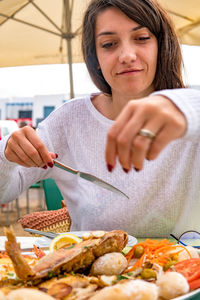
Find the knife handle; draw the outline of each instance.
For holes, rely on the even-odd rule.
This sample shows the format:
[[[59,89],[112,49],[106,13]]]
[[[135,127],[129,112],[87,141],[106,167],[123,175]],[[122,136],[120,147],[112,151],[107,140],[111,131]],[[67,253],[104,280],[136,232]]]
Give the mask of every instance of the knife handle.
[[[54,165],[61,169],[62,169],[69,172],[73,174],[77,174],[80,172],[76,170],[65,165],[61,163],[56,160],[53,160]]]

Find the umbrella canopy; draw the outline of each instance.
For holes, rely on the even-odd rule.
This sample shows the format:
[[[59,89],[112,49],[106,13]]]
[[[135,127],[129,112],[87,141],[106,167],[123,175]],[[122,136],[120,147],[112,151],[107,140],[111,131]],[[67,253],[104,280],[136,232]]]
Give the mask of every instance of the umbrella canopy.
[[[158,0],[162,5],[168,12],[175,25],[177,33],[179,37],[181,43],[184,44],[200,46],[200,0]]]
[[[61,63],[69,63],[70,92],[72,98],[74,96],[72,71],[72,62],[83,62],[80,44],[81,38],[80,38],[82,18],[83,13],[90,0],[0,0],[0,39],[1,43],[0,60],[0,67],[31,65]],[[177,32],[180,38],[181,43],[192,45],[200,45],[200,0],[158,0],[169,12],[176,26]]]
[[[72,71],[72,63],[77,62],[83,62],[80,45],[81,41],[81,34],[82,15],[89,1],[87,0],[31,0],[0,0],[0,38],[1,42],[0,61],[0,67],[47,64],[69,63],[70,91],[71,97],[74,97]]]

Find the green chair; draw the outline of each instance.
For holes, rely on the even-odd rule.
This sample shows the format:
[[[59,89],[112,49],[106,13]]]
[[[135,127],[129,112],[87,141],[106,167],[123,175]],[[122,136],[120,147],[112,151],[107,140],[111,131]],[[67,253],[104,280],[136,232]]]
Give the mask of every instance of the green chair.
[[[48,210],[56,210],[61,208],[61,202],[63,199],[62,195],[56,183],[53,179],[49,178],[46,179],[42,181],[43,185],[44,192],[46,204]]]

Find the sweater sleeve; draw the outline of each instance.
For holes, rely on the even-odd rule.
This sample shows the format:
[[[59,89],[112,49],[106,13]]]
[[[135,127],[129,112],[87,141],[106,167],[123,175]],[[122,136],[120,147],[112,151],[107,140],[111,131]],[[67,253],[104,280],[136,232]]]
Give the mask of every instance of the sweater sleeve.
[[[172,101],[180,110],[185,116],[187,121],[187,130],[184,138],[186,138],[189,140],[193,140],[193,142],[196,137],[199,142],[200,126],[200,90],[192,89],[188,88],[184,88],[182,89],[172,89],[157,91],[151,94],[152,95],[162,95],[166,97]]]
[[[5,148],[9,135],[0,141],[0,203],[7,203],[15,199],[25,190],[31,185],[38,181],[49,177],[54,178],[57,171],[53,168],[44,169],[35,167],[27,168],[11,162],[6,159],[5,154]],[[65,111],[62,106],[56,110],[49,115],[44,121],[40,123],[37,130],[37,134],[50,152],[56,153],[61,157],[63,153],[67,154],[67,134],[70,127],[62,122],[66,122],[67,118]],[[67,112],[70,114],[70,107]]]
[[[10,136],[7,136],[0,141],[0,204],[7,203],[14,200],[25,190],[31,185],[40,180],[46,178],[50,170],[46,170],[39,168],[34,167],[30,168],[23,167],[15,163],[8,161],[5,156],[5,148],[8,140]],[[43,134],[42,138],[44,143],[48,146],[48,139]]]

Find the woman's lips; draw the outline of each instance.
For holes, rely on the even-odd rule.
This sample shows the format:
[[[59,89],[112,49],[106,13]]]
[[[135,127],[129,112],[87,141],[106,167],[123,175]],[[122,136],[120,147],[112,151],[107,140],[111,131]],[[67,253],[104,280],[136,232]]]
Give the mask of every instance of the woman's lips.
[[[123,70],[119,72],[117,72],[117,75],[129,75],[138,73],[142,71],[142,69],[126,69],[128,70]]]

